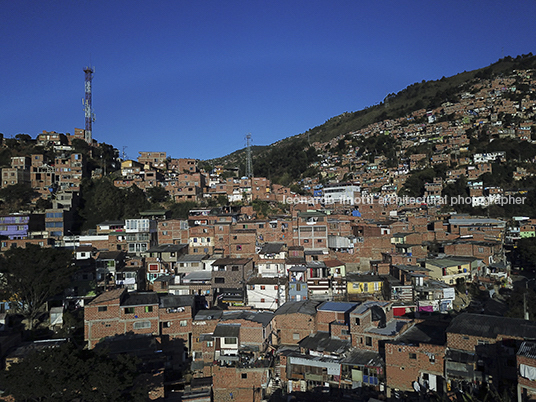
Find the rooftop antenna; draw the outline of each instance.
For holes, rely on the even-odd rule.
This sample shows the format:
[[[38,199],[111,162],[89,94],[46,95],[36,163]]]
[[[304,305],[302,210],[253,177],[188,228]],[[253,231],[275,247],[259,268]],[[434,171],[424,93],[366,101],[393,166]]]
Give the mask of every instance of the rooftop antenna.
[[[252,163],[251,146],[251,133],[246,134],[246,171],[245,173],[246,177],[251,178],[253,177]]]
[[[127,147],[128,148],[127,146],[123,146],[122,149],[122,157],[123,161],[127,160],[128,157],[127,156],[125,151]]]
[[[88,144],[92,144],[92,124],[95,120],[95,115],[93,111],[92,104],[92,82],[93,74],[95,70],[94,67],[86,66],[83,71],[85,72],[85,97],[83,101],[85,116],[85,140]]]

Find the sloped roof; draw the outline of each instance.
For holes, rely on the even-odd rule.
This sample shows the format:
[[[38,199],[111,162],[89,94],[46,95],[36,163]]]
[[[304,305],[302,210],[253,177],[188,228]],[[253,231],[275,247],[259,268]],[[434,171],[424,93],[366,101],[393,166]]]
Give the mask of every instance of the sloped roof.
[[[364,365],[376,367],[383,367],[385,364],[383,359],[379,353],[372,351],[361,349],[356,348],[352,348],[345,358],[341,362],[341,364],[346,365]]]
[[[189,306],[193,306],[195,298],[195,295],[161,295],[159,302],[159,307],[164,308],[184,307]]]
[[[463,313],[454,318],[447,330],[448,333],[456,333],[484,337],[494,339],[499,335],[524,338],[528,340],[532,340],[536,339],[536,322],[520,319],[468,313]]]
[[[126,299],[120,304],[123,306],[131,306],[148,305],[152,305],[159,304],[159,295],[155,292],[128,292]]]
[[[283,248],[285,244],[283,243],[265,243],[261,250],[260,250],[259,254],[276,254],[280,253]]]
[[[534,342],[523,342],[518,351],[517,355],[527,357],[532,359],[536,359],[536,343]]]
[[[178,252],[189,246],[186,244],[161,244],[151,247],[148,251],[147,249],[146,253],[155,253],[174,252]]]
[[[445,345],[446,339],[445,330],[448,324],[449,323],[437,322],[430,323],[422,322],[414,325],[396,339],[396,343],[411,344],[417,344],[424,343],[438,345]]]
[[[351,341],[331,338],[328,332],[319,331],[306,337],[299,342],[300,347],[305,349],[318,351],[319,352],[326,352],[340,355],[346,351],[351,347]]]
[[[321,304],[317,309],[319,311],[325,311],[346,312],[352,310],[360,303],[343,302],[327,301]]]
[[[212,266],[233,265],[244,265],[251,261],[251,259],[249,258],[221,258],[219,259],[218,259],[212,263]]]
[[[220,337],[238,337],[240,332],[240,325],[230,324],[218,324],[215,329],[213,333],[213,338]]]
[[[110,301],[115,299],[119,299],[122,295],[124,293],[127,291],[125,288],[118,288],[120,289],[115,289],[105,292],[98,296],[90,302],[88,303],[89,305],[98,304]]]
[[[260,323],[264,326],[268,325],[272,320],[274,316],[274,313],[270,311],[254,311],[246,310],[248,311],[239,310],[237,311],[224,311],[221,320],[236,320],[240,319],[255,322]]]
[[[293,314],[297,313],[311,315],[315,315],[318,307],[321,303],[320,301],[308,300],[302,301],[289,301],[285,303],[276,310],[274,314],[277,315]]]
[[[102,251],[97,255],[97,260],[118,260],[123,259],[127,256],[126,255],[123,251]]]

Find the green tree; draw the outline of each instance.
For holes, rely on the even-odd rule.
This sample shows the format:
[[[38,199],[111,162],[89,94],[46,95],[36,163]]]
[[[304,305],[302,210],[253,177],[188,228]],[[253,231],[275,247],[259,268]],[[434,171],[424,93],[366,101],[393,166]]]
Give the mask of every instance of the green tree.
[[[194,202],[188,201],[184,201],[186,202],[172,203],[169,208],[171,212],[171,217],[174,219],[187,219],[188,217],[189,210],[198,207],[198,204]]]
[[[126,355],[119,355],[114,358],[108,357],[105,351],[85,350],[78,349],[69,342],[58,347],[32,352],[21,361],[12,365],[0,374],[1,383],[6,395],[12,395],[16,401],[42,401],[65,402],[77,401],[82,402],[96,402],[105,401],[110,402],[145,401],[147,389],[136,380],[138,373],[136,358]]]
[[[0,190],[0,198],[4,200],[6,208],[11,212],[16,212],[25,207],[28,207],[31,203],[39,194],[32,188],[30,184],[22,183],[17,183],[9,186]]]
[[[258,217],[261,218],[266,218],[268,215],[270,210],[270,206],[268,202],[267,201],[259,200],[253,200],[252,203],[253,210],[256,212]]]
[[[94,228],[99,223],[108,220],[117,220],[122,218],[124,213],[124,208],[125,198],[122,190],[114,186],[112,180],[107,177],[95,180],[85,180],[82,184],[82,200],[81,207],[79,211],[80,216],[83,220],[82,229]]]
[[[523,238],[517,241],[516,246],[516,252],[517,256],[521,261],[525,265],[529,267],[536,267],[536,238],[532,237],[533,238]]]
[[[35,210],[39,211],[43,211],[47,209],[52,208],[52,201],[48,199],[40,198],[36,201],[35,206]]]
[[[72,255],[69,250],[54,248],[43,248],[29,243],[25,248],[11,248],[0,256],[0,271],[2,278],[0,285],[0,289],[4,297],[12,302],[15,308],[29,323],[29,328],[33,330],[33,322],[38,316],[43,304],[66,288],[75,269],[72,263]]]
[[[146,193],[148,198],[151,203],[155,204],[159,204],[165,202],[169,200],[169,192],[162,186],[154,186],[156,187],[151,187],[146,190]]]
[[[135,185],[134,185],[125,190],[124,197],[124,218],[137,218],[140,216],[140,212],[145,210],[150,207],[150,203],[147,199],[145,192]]]

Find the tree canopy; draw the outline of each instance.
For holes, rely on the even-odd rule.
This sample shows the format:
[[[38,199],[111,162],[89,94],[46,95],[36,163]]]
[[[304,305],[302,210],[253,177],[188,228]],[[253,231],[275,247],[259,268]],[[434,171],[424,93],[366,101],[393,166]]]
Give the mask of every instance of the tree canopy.
[[[70,250],[54,248],[44,248],[29,243],[25,248],[11,248],[0,256],[0,271],[2,278],[0,285],[0,289],[6,299],[12,301],[16,309],[28,322],[31,330],[33,323],[44,303],[65,289],[69,282],[71,276],[75,269],[72,265],[72,254]]]
[[[145,387],[135,382],[137,374],[137,360],[127,355],[119,355],[114,358],[109,357],[102,351],[80,350],[68,342],[59,346],[32,352],[20,362],[11,365],[8,370],[3,370],[0,376],[2,387],[5,394],[13,396],[16,401],[48,401],[61,402],[65,401],[94,402],[106,401],[108,402],[145,401],[147,393]]]
[[[32,188],[30,184],[24,183],[17,183],[4,188],[0,190],[0,197],[4,202],[4,208],[9,212],[16,212],[31,204],[32,200],[38,196],[38,193]]]

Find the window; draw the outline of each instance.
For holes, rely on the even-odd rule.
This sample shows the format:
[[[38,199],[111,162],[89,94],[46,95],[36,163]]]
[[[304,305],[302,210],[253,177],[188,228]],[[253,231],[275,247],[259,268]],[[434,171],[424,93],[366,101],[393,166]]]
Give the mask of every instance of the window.
[[[296,284],[296,291],[299,291],[297,292],[301,291],[301,284]]]
[[[417,357],[416,353],[409,353],[409,359],[413,359],[413,360],[417,359]]]
[[[262,297],[260,300],[261,303],[264,303],[265,301],[264,297],[263,299]]]
[[[103,312],[107,311],[107,306],[99,306],[98,308],[98,312]]]
[[[247,379],[247,373],[241,373],[241,378],[243,379]]]
[[[365,339],[366,345],[367,346],[372,346],[372,338],[368,336],[367,335]]]
[[[126,315],[127,314],[134,314],[135,310],[134,307],[128,307],[124,309]]]
[[[263,285],[261,285],[260,288],[261,290],[265,290],[265,286]]]
[[[237,344],[237,338],[235,337],[228,337],[224,338],[224,344],[229,345],[233,344]]]
[[[166,322],[162,322],[162,327],[165,328],[170,328],[171,326],[171,322],[169,321],[164,321]]]
[[[299,340],[300,338],[299,333],[293,333],[293,340]]]
[[[207,341],[207,347],[213,347],[213,341]]]
[[[232,266],[232,267],[231,271],[236,272],[240,271],[239,270],[239,267],[237,266]]]
[[[146,329],[151,327],[151,325],[150,321],[138,321],[140,322],[135,322],[133,325],[133,329]]]
[[[215,283],[217,283],[221,284],[225,283],[225,279],[224,281],[225,278],[220,277],[218,278],[219,277],[215,278]]]
[[[187,326],[187,320],[181,320],[179,324],[182,328],[183,327]]]
[[[358,325],[359,327],[360,323],[360,318],[355,318],[355,325]]]
[[[153,310],[153,306],[145,306],[145,312],[148,313],[152,312]]]

